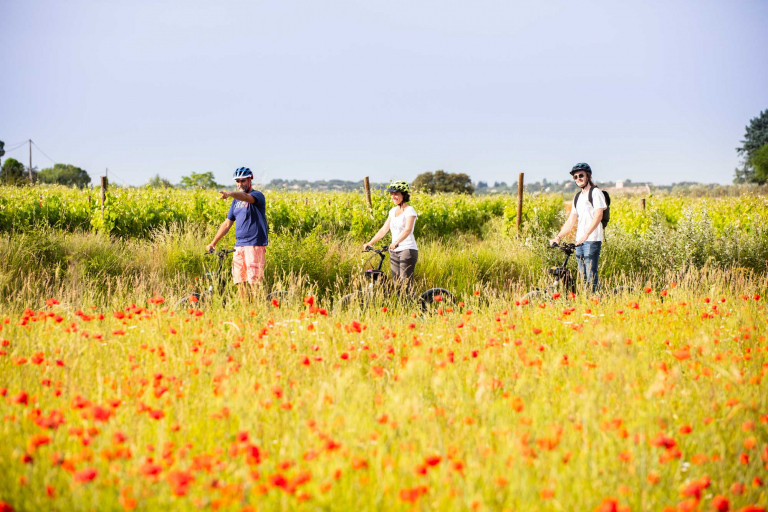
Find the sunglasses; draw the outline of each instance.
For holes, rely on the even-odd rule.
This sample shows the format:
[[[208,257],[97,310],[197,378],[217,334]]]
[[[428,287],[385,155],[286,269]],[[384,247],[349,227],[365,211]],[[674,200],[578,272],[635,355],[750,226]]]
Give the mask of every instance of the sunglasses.
[[[579,179],[585,178],[587,176],[586,173],[579,173],[573,175],[574,180]]]

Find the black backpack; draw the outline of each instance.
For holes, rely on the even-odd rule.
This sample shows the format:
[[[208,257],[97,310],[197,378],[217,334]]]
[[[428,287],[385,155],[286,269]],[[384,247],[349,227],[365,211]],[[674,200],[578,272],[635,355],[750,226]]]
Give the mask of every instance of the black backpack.
[[[601,190],[604,196],[606,204],[606,208],[603,212],[601,223],[604,229],[610,221],[610,209],[611,199],[609,195],[605,190]],[[588,201],[594,208],[594,204],[592,198],[592,192],[596,187],[592,186],[588,193]],[[576,208],[577,201],[582,192],[577,192],[573,200],[573,208]]]

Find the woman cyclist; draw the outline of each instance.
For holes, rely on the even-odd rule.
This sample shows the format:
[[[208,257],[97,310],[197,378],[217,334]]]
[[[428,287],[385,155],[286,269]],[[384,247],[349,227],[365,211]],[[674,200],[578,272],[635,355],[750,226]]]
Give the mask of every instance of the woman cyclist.
[[[409,186],[406,181],[394,181],[388,186],[388,191],[395,206],[389,212],[387,219],[382,227],[368,243],[364,244],[365,251],[385,236],[387,232],[391,232],[392,242],[389,247],[390,257],[390,264],[393,281],[404,281],[410,286],[415,265],[418,259],[418,250],[413,233],[417,214],[414,208],[408,205],[410,199]]]

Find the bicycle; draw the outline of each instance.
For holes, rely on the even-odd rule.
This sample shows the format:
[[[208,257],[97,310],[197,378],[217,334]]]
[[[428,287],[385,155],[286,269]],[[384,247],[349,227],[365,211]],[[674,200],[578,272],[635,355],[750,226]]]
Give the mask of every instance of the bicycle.
[[[229,249],[223,248],[218,251],[212,250],[205,253],[205,256],[215,256],[218,260],[218,265],[215,270],[206,271],[201,280],[208,283],[204,288],[197,287],[187,296],[179,300],[175,306],[199,307],[201,303],[209,303],[216,294],[222,297],[222,306],[226,305],[232,294],[228,290],[229,281],[224,275],[223,271],[224,261],[227,255],[234,253],[236,249]],[[290,296],[289,292],[281,290],[277,290],[268,294],[266,297],[268,303],[272,303],[273,299],[281,303],[288,300]],[[195,281],[201,281],[197,277]]]
[[[579,246],[572,243],[567,243],[559,244],[555,243],[547,246],[550,249],[558,249],[565,254],[565,259],[560,266],[550,267],[547,271],[548,274],[554,277],[553,283],[544,289],[536,288],[530,291],[520,299],[521,304],[528,304],[545,300],[553,300],[558,298],[575,297],[577,289],[576,284],[576,280],[571,270],[566,267],[571,256]],[[617,286],[611,290],[611,295],[631,294],[635,289],[627,286]]]
[[[373,253],[364,266],[368,267],[363,272],[364,278],[371,281],[364,289],[342,296],[335,306],[336,310],[348,309],[356,306],[364,310],[372,306],[377,299],[376,292],[387,279],[387,274],[381,269],[389,250],[388,246],[383,246],[380,250],[369,247],[364,251]],[[419,295],[415,299],[420,306],[423,312],[427,312],[433,307],[444,304],[451,304],[455,302],[453,293],[443,288],[430,288]],[[378,264],[374,266],[372,262],[377,255],[379,259]]]

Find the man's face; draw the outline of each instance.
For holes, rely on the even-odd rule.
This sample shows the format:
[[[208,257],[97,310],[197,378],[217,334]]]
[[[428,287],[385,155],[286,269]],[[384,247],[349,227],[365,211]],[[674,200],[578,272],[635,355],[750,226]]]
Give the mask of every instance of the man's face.
[[[578,171],[573,174],[573,177],[577,185],[578,186],[582,188],[585,186],[588,180],[588,176],[586,172],[584,171]]]
[[[235,179],[237,190],[243,192],[249,192],[251,188],[251,186],[252,178],[245,178],[241,179]]]

